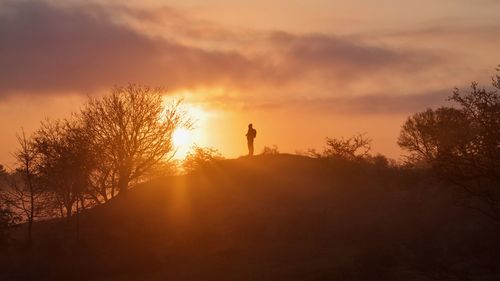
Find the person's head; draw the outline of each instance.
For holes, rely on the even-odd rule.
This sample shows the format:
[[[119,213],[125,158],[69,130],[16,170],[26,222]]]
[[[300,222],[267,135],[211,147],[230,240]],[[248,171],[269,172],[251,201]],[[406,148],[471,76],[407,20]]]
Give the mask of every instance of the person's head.
[[[253,124],[251,122],[248,126],[248,128],[252,128],[253,126]]]

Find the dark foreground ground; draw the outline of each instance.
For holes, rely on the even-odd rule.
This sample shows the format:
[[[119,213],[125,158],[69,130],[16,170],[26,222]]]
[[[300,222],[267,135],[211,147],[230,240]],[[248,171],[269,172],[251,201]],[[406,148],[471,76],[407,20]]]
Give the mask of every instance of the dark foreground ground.
[[[280,155],[222,161],[193,175],[161,179],[138,187],[104,205],[86,212],[81,216],[79,241],[75,234],[75,220],[68,222],[58,221],[42,222],[35,225],[35,243],[31,251],[17,243],[0,251],[0,280],[121,280],[193,280],[399,280],[500,280],[500,228],[480,215],[455,205],[450,192],[433,184],[426,172],[400,170],[377,165],[334,162],[289,155]]]

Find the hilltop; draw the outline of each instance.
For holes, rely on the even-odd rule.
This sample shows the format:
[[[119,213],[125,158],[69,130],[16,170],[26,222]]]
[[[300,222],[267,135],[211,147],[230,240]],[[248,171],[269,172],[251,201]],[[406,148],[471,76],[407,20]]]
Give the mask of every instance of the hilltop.
[[[0,280],[427,280],[438,275],[454,277],[465,273],[482,278],[477,280],[494,280],[500,276],[485,275],[483,269],[498,266],[500,247],[496,241],[498,228],[482,217],[455,205],[448,192],[431,180],[426,171],[393,168],[386,165],[315,159],[302,156],[280,154],[218,161],[189,175],[160,178],[140,185],[107,203],[86,211],[79,218],[79,239],[75,237],[76,217],[69,221],[55,220],[37,223],[34,228],[35,245],[32,252],[15,245],[0,254],[2,269]]]

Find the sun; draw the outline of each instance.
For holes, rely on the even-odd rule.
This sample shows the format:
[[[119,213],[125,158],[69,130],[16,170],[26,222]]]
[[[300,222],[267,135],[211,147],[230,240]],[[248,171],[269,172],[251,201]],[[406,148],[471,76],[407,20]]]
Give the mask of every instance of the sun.
[[[200,105],[198,105],[187,103],[182,103],[180,109],[180,110],[185,112],[187,118],[191,121],[191,125],[189,128],[181,126],[177,128],[172,132],[171,139],[175,153],[172,157],[177,160],[181,160],[185,158],[195,144],[203,146],[206,145],[209,134],[207,131],[209,120],[214,117],[216,113],[208,110]],[[167,99],[164,103],[168,103]]]
[[[172,135],[172,140],[174,145],[178,148],[183,148],[187,146],[188,148],[191,144],[192,140],[192,132],[189,130],[185,128],[176,128]]]
[[[193,131],[189,129],[180,127],[174,130],[172,134],[172,142],[174,146],[175,151],[174,158],[179,160],[185,158],[186,156],[189,152],[195,140]]]

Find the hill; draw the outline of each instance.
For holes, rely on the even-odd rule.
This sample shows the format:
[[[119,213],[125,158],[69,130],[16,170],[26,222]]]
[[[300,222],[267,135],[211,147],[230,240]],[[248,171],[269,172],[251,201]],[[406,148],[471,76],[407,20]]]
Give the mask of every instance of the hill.
[[[380,165],[316,159],[293,155],[274,155],[219,161],[190,175],[162,178],[139,186],[105,204],[84,212],[79,219],[79,239],[75,233],[76,217],[69,221],[56,220],[36,223],[34,230],[35,244],[32,251],[16,245],[2,251],[0,280],[276,280],[498,280],[500,251],[498,240],[499,228],[481,216],[457,206],[447,191],[433,182],[425,171],[406,170]]]

